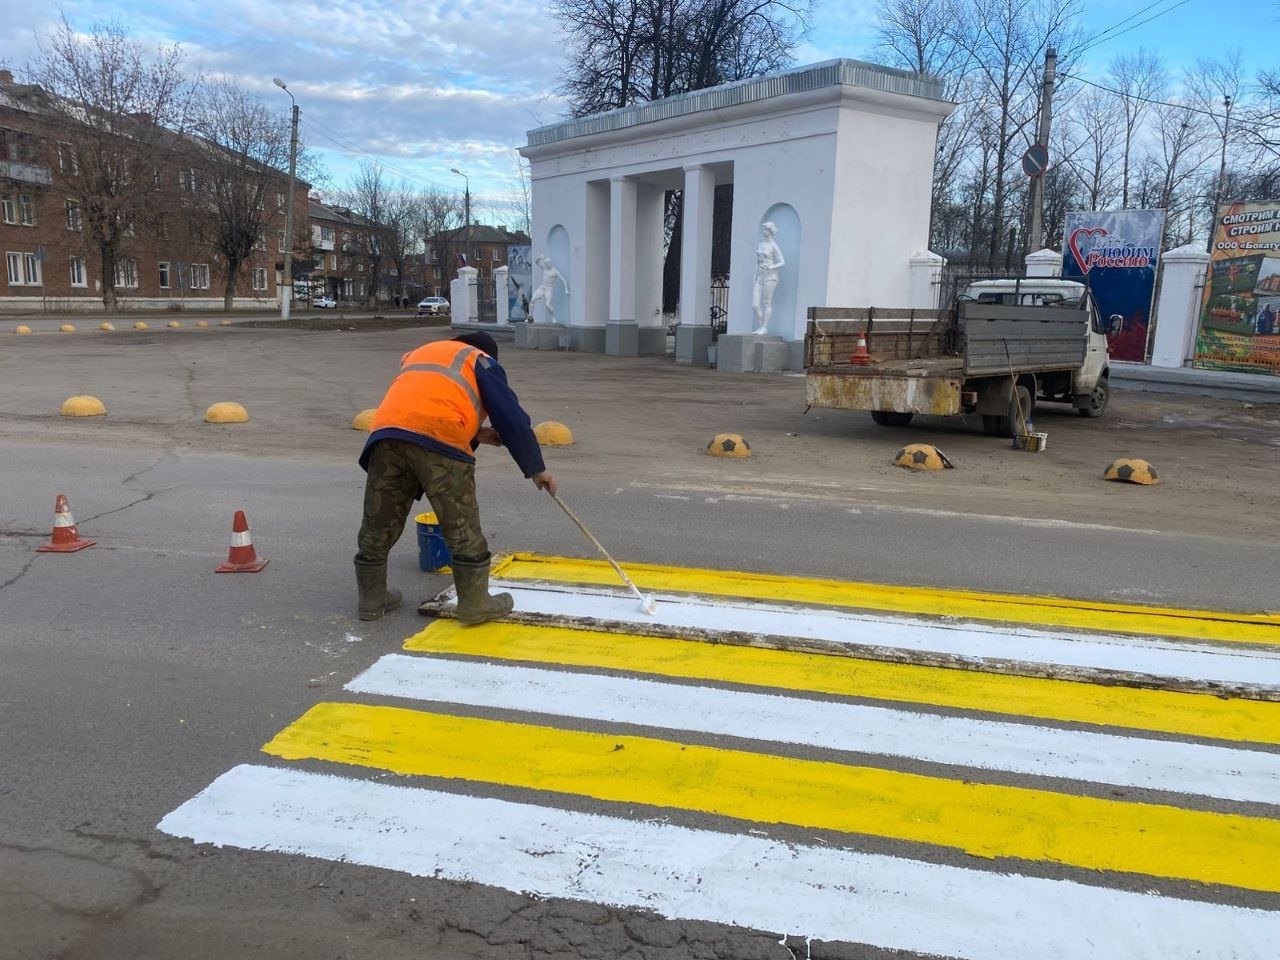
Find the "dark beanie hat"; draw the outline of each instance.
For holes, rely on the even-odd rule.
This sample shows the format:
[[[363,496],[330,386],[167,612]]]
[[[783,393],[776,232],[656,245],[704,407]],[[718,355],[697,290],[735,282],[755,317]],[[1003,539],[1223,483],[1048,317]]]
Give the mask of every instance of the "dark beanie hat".
[[[492,336],[485,332],[470,332],[456,336],[453,340],[464,343],[481,350],[494,359],[498,359],[498,345]]]

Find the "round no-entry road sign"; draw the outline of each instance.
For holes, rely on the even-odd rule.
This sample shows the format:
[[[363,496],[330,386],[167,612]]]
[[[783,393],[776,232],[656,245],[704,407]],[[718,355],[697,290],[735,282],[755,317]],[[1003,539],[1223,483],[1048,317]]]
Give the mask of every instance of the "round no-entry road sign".
[[[1042,176],[1048,168],[1048,148],[1042,144],[1033,144],[1025,152],[1022,158],[1022,167],[1027,176],[1032,178]]]

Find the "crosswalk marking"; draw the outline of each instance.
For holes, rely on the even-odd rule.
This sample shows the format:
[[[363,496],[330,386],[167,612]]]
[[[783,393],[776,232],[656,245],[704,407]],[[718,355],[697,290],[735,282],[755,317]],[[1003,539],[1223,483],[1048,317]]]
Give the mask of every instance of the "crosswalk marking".
[[[1199,610],[1075,600],[1048,596],[1024,596],[740,572],[627,563],[628,574],[642,589],[713,596],[884,611],[899,614],[917,614],[1021,623],[1032,622],[1044,627],[1062,627],[1101,631],[1280,646],[1280,613],[1251,613]],[[603,561],[515,553],[496,567],[494,573],[505,579],[613,586],[618,582],[615,572]]]
[[[1073,722],[1261,744],[1280,744],[1280,703],[1150,689],[1096,685],[1046,678],[1005,675],[770,649],[628,635],[623,633],[505,623],[463,628],[454,621],[437,621],[405,642],[408,651],[593,668],[960,709],[1065,722]]]
[[[1280,803],[1280,754],[956,717],[784,696],[515,666],[388,654],[345,686],[348,691],[434,703],[446,703],[671,730],[684,730],[757,741],[795,744],[837,751],[907,757],[942,764],[1261,803]],[[736,651],[722,648],[721,656],[732,659]]]
[[[647,567],[634,570],[644,590],[660,598],[658,617],[640,615],[635,599],[602,589],[612,572],[590,562],[518,556],[501,570],[531,624],[506,621],[469,629],[438,621],[347,683],[342,702],[318,703],[262,748],[282,766],[235,767],[163,819],[160,829],[203,842],[299,854],[784,933],[971,960],[1171,960],[1270,960],[1280,933],[1280,618],[1125,606]]]
[[[320,702],[263,747],[265,753],[289,760],[324,760],[407,774],[473,781],[700,812],[765,823],[778,823],[947,846],[976,856],[1045,860],[1091,870],[1106,870],[1280,892],[1274,854],[1280,847],[1280,820],[1071,795],[1041,790],[961,781],[862,766],[792,758],[629,735],[596,733],[390,707]]]
[[[161,830],[199,842],[312,856],[450,880],[488,884],[543,897],[561,897],[653,911],[659,914],[804,936],[972,960],[1168,960],[1193,956],[1202,960],[1273,960],[1280,937],[1280,913],[906,859],[557,809],[284,769],[245,765],[233,768],[159,824]]]
[[[498,587],[510,590],[521,613],[560,621],[577,619],[617,624],[620,629],[647,632],[660,629],[674,635],[744,634],[863,651],[866,656],[879,659],[902,659],[1029,675],[1061,674],[1074,679],[1150,684],[1153,678],[1166,685],[1280,699],[1280,648],[1252,648],[1147,638],[1069,633],[968,623],[951,623],[841,611],[788,607],[747,601],[651,595],[656,602],[655,612],[646,614],[633,597],[612,592],[591,593],[564,587],[529,589],[498,580]]]

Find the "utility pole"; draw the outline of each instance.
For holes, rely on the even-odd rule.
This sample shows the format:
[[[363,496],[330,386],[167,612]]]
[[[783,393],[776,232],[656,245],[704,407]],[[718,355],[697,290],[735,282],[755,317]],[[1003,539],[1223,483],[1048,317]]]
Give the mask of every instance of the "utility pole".
[[[1208,252],[1212,253],[1215,234],[1217,227],[1217,217],[1223,201],[1223,191],[1225,176],[1229,126],[1233,101],[1231,96],[1224,95],[1223,100],[1225,115],[1222,131],[1222,137],[1220,163],[1213,199],[1207,245]]]
[[[1050,47],[1046,49],[1039,119],[1036,143],[1047,149],[1050,136],[1053,88],[1055,79],[1057,55],[1055,48]],[[1026,240],[1026,253],[1031,254],[1042,247],[1044,188],[1044,178],[1047,172],[1047,168],[1038,175],[1032,176],[1029,191],[1029,224]]]
[[[291,132],[286,214],[284,266],[283,270],[281,304],[281,320],[289,320],[293,293],[294,204],[299,117],[300,111],[295,99],[282,79],[273,77],[273,82],[289,95],[292,103],[291,120]]]

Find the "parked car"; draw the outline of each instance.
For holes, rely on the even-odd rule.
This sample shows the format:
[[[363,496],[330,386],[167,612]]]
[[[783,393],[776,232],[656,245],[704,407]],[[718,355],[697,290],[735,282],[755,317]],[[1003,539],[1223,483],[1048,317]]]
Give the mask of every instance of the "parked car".
[[[335,309],[337,305],[336,300],[326,294],[312,299],[312,305],[314,308],[325,309]]]
[[[447,299],[440,297],[428,297],[419,302],[417,309],[418,316],[427,315],[436,315],[450,313],[450,305]]]

